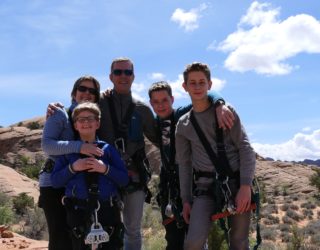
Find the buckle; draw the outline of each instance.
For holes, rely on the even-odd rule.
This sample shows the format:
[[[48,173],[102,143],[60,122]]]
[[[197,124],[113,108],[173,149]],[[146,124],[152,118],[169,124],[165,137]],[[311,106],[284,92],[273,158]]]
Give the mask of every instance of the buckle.
[[[115,148],[119,151],[123,153],[125,153],[125,145],[124,140],[121,136],[120,138],[117,138],[114,142]]]

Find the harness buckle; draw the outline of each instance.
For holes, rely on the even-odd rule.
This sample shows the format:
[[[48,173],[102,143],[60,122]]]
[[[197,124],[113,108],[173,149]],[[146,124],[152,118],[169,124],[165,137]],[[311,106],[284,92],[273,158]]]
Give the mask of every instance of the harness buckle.
[[[116,149],[121,152],[124,153],[125,153],[125,145],[124,138],[120,137],[120,138],[115,139],[114,144]]]

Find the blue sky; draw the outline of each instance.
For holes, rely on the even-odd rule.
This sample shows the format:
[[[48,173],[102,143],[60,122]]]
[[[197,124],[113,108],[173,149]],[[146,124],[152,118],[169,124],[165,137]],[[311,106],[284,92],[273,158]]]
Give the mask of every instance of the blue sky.
[[[57,0],[53,1],[31,0],[26,1],[12,0],[1,0],[0,5],[0,88],[1,94],[0,125],[5,126],[44,114],[49,102],[60,101],[67,106],[70,102],[70,92],[74,82],[80,75],[91,74],[99,80],[103,89],[113,87],[108,79],[109,67],[112,59],[121,56],[128,56],[134,61],[136,78],[133,89],[134,95],[148,102],[147,90],[151,83],[160,80],[166,80],[172,84],[174,90],[176,107],[188,103],[189,99],[181,87],[182,80],[181,74],[186,64],[196,61],[208,63],[212,71],[213,83],[215,87],[237,110],[253,144],[256,151],[262,155],[284,160],[320,159],[320,153],[320,84],[319,64],[320,60],[320,4],[319,0],[238,1],[226,0],[222,1],[176,0],[149,1],[145,0]]]

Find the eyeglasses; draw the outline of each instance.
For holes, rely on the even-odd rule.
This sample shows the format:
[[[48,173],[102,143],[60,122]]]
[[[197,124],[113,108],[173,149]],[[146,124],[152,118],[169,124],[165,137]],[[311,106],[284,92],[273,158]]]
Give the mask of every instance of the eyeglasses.
[[[124,74],[124,75],[128,76],[132,76],[133,74],[133,70],[129,69],[122,70],[120,69],[114,69],[112,73],[117,76],[120,76],[123,72]]]
[[[97,90],[96,89],[84,86],[79,86],[78,85],[77,90],[81,92],[86,92],[87,90],[90,94],[95,95],[97,94]]]
[[[91,123],[97,120],[98,119],[94,116],[89,116],[87,117],[77,117],[75,120],[75,121],[80,123],[84,123],[86,122]]]

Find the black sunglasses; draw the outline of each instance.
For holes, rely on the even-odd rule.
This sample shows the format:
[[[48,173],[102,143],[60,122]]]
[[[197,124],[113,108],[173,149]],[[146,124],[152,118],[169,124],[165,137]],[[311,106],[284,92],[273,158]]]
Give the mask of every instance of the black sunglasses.
[[[87,90],[90,94],[95,95],[97,94],[97,90],[96,89],[84,86],[79,86],[78,85],[77,90],[81,92],[86,92]]]
[[[119,76],[123,73],[127,76],[132,76],[133,74],[133,70],[127,69],[123,70],[119,69],[114,69],[112,73],[117,76]]]

